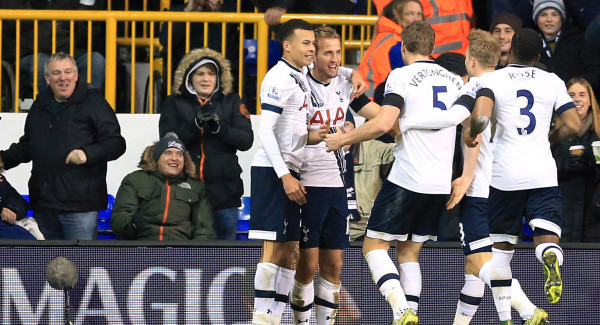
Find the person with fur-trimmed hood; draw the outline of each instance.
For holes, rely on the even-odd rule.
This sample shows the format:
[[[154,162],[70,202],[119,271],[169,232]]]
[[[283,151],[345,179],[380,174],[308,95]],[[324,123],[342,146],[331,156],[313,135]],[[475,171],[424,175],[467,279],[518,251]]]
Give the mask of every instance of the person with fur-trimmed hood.
[[[200,180],[206,184],[207,193],[213,212],[214,226],[218,239],[235,239],[237,228],[238,208],[241,204],[241,197],[244,191],[240,175],[242,171],[236,154],[238,150],[245,151],[251,148],[253,141],[253,133],[249,114],[240,97],[233,90],[233,79],[229,62],[219,52],[206,48],[192,50],[182,59],[175,73],[173,91],[173,95],[168,96],[161,108],[159,127],[159,134],[162,136],[169,132],[175,132],[188,149],[197,169]]]
[[[173,133],[169,133],[153,145],[146,148],[139,164],[140,169],[129,174],[124,178],[118,191],[113,208],[111,218],[111,228],[118,238],[123,239],[158,240],[202,240],[214,239],[212,216],[204,184],[198,180],[195,166],[183,143]]]

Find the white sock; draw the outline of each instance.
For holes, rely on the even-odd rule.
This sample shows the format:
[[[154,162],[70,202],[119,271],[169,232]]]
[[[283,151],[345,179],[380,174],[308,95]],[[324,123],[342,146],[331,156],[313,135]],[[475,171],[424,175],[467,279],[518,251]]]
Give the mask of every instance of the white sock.
[[[317,279],[315,294],[316,317],[318,325],[327,325],[334,324],[337,314],[339,302],[339,297],[341,285],[332,283],[323,278],[319,275]]]
[[[534,316],[536,306],[531,302],[523,291],[518,280],[513,278],[511,288],[511,305],[519,314],[521,318],[525,320],[529,319]]]
[[[485,283],[476,276],[469,274],[465,274],[465,283],[461,291],[459,300],[457,307],[453,325],[468,325],[472,319],[477,310],[485,291]]]
[[[544,264],[543,257],[543,253],[548,250],[550,250],[554,252],[557,257],[558,262],[561,267],[563,263],[563,252],[561,248],[558,244],[550,243],[543,243],[536,246],[535,253],[538,260],[543,264]]]
[[[408,306],[416,312],[418,309],[419,299],[422,288],[422,277],[420,269],[420,266],[418,262],[407,262],[399,265],[400,271],[400,283],[403,290],[408,303]]]
[[[277,276],[276,291],[276,295],[272,310],[274,311],[271,317],[271,325],[277,325],[281,322],[281,317],[285,309],[286,305],[288,301],[289,294],[294,283],[294,276],[297,271],[281,267],[280,268]]]
[[[371,251],[365,255],[365,258],[369,267],[373,280],[377,285],[380,291],[392,308],[394,319],[400,319],[404,313],[409,307],[399,280],[398,270],[389,256],[386,250],[382,249],[377,249]]]
[[[309,320],[311,316],[311,310],[313,305],[314,295],[314,286],[312,281],[307,284],[303,284],[298,282],[294,280],[293,288],[291,293],[290,304],[292,311],[293,316],[294,324],[309,324]]]
[[[490,281],[493,297],[494,295],[494,300],[500,321],[511,320],[511,307],[510,300],[511,296],[512,274],[510,266],[510,262],[514,253],[514,250],[508,251],[492,248],[492,253],[490,277]]]
[[[270,325],[270,316],[272,312],[272,306],[274,301],[275,291],[275,286],[279,269],[279,266],[271,263],[258,263],[254,281],[255,293],[253,315],[252,323],[255,324],[266,325]]]
[[[491,261],[487,261],[489,262],[484,263],[480,269],[478,278],[484,282],[487,286],[491,288],[490,280],[491,266]]]

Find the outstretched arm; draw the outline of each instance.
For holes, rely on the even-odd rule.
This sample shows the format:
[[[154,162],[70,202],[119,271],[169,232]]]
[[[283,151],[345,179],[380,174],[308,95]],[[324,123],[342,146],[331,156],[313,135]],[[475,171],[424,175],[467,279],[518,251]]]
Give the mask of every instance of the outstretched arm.
[[[346,145],[353,144],[364,141],[373,139],[381,135],[390,130],[397,121],[400,111],[398,107],[391,105],[383,105],[377,115],[372,119],[368,121],[358,128],[348,133],[343,133],[339,131],[335,133],[326,135],[325,140],[327,143],[327,151],[334,151]]]
[[[549,141],[552,143],[564,140],[579,133],[581,131],[582,125],[581,120],[578,113],[576,109],[571,108],[566,110],[560,115],[564,122],[559,128],[551,132],[549,136]]]
[[[472,148],[477,145],[476,137],[486,128],[492,115],[494,104],[494,96],[492,91],[487,88],[483,88],[478,92],[473,111],[471,115],[471,120],[470,127],[467,129],[468,133],[465,138],[466,145]]]

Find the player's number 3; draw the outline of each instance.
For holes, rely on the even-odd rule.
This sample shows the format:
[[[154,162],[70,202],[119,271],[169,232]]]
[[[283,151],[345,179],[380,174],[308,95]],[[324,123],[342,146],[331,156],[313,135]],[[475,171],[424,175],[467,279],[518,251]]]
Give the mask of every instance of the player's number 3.
[[[533,106],[534,102],[534,98],[531,92],[527,90],[517,90],[517,97],[525,97],[527,100],[527,105],[523,108],[520,109],[520,114],[528,117],[530,121],[528,126],[524,128],[517,128],[519,135],[525,135],[530,134],[534,131],[536,124],[536,119],[534,114],[530,111]]]

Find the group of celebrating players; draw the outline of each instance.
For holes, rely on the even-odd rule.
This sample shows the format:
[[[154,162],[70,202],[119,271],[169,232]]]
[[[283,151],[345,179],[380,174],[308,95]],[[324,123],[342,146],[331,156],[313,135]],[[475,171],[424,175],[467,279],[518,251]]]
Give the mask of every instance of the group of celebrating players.
[[[561,267],[564,253],[558,244],[561,232],[560,195],[557,185],[556,167],[550,151],[550,141],[563,139],[581,130],[581,123],[563,82],[555,75],[533,67],[543,46],[540,36],[530,28],[519,31],[513,37],[509,66],[495,71],[500,55],[500,45],[489,33],[479,30],[471,31],[465,62],[470,79],[464,86],[461,78],[430,60],[436,34],[427,22],[415,21],[403,30],[401,54],[405,65],[390,72],[381,107],[362,94],[365,84],[356,72],[341,66],[341,39],[334,29],[324,26],[314,28],[306,21],[294,19],[281,25],[278,35],[283,51],[282,59],[266,75],[261,86],[262,115],[259,130],[260,147],[253,160],[251,171],[251,214],[249,238],[263,240],[262,254],[256,270],[253,324],[278,324],[289,299],[295,324],[309,323],[311,309],[315,304],[317,324],[334,324],[339,303],[343,249],[349,246],[347,197],[342,175],[345,170],[344,146],[372,139],[388,132],[396,137],[393,166],[374,203],[363,244],[363,252],[375,283],[393,311],[393,324],[418,324],[417,311],[422,284],[418,255],[426,240],[436,240],[439,220],[445,211],[464,199],[460,214],[462,248],[466,256],[465,279],[453,324],[469,324],[483,296],[486,283],[491,288],[501,324],[511,324],[511,306],[516,309],[526,324],[547,324],[548,314],[530,302],[512,275],[510,265],[524,215],[533,230],[535,253],[546,275],[544,290],[549,302],[556,303],[562,294]],[[451,180],[456,126],[463,123],[463,174],[455,180]],[[354,131],[343,128],[349,108],[368,120]],[[553,113],[559,114],[565,122],[560,128],[548,134]],[[397,268],[387,252],[392,242],[396,243]],[[317,282],[312,284],[318,266]]]

